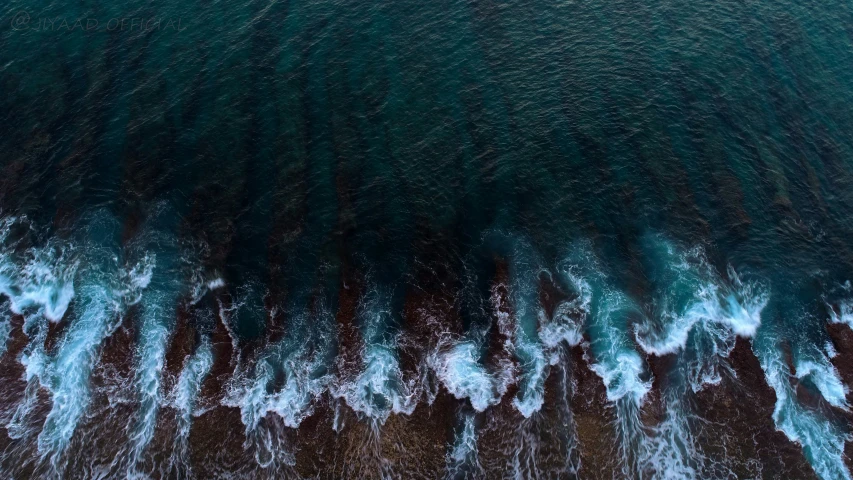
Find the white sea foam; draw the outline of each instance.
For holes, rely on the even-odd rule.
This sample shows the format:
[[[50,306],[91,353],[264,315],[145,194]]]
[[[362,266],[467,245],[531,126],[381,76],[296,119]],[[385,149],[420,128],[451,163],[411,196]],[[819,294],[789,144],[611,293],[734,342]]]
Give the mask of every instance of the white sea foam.
[[[176,239],[170,229],[170,212],[164,203],[149,219],[150,223],[140,235],[129,244],[130,253],[139,254],[152,268],[142,272],[135,272],[133,284],[146,286],[138,301],[140,306],[137,347],[135,354],[135,373],[133,383],[138,403],[135,421],[130,431],[128,443],[128,476],[139,476],[145,453],[154,436],[161,405],[166,403],[162,392],[163,372],[167,351],[175,326],[175,321],[181,296],[186,295],[188,288],[181,270],[181,260],[189,264],[189,258],[182,258]],[[145,253],[156,245],[157,255]],[[154,227],[160,222],[165,222],[166,226]]]
[[[700,467],[705,458],[695,447],[695,440],[691,432],[685,408],[682,404],[678,391],[670,390],[665,397],[667,407],[665,416],[661,423],[653,427],[648,436],[644,437],[639,445],[638,460],[638,471],[643,473],[644,477],[664,479],[668,480],[693,479],[702,477]]]
[[[521,361],[520,369],[525,373],[521,378],[521,394],[513,399],[513,404],[516,408],[525,418],[529,418],[534,413],[540,410],[544,402],[544,384],[548,374],[549,361],[539,343],[520,342],[516,347],[516,352]]]
[[[540,311],[540,322],[539,336],[547,351],[554,352],[562,342],[571,347],[580,345],[583,341],[583,327],[589,312],[591,297],[591,293],[585,284],[578,282],[582,289],[575,299],[559,303],[556,307],[553,316],[549,319],[544,311]]]
[[[8,340],[12,330],[12,317],[13,313],[11,309],[11,302],[5,301],[0,297],[0,358],[6,353]]]
[[[405,380],[400,369],[396,351],[397,338],[388,332],[391,321],[390,296],[380,288],[376,288],[367,294],[360,305],[358,315],[365,345],[361,352],[362,360],[362,369],[354,378],[344,379],[332,389],[336,397],[343,398],[352,409],[376,423],[383,424],[391,414],[412,414],[422,394],[422,388],[416,379]]]
[[[406,382],[403,378],[395,352],[389,347],[379,344],[367,345],[363,352],[363,369],[354,380],[346,382],[336,390],[336,394],[344,398],[350,407],[370,419],[383,424],[392,413],[399,414],[411,414],[414,410],[420,392],[412,382]]]
[[[609,401],[616,402],[624,398],[630,400],[637,408],[642,404],[645,397],[651,389],[651,381],[642,379],[645,369],[644,361],[637,351],[631,347],[624,316],[634,308],[628,299],[621,293],[610,291],[602,291],[598,300],[598,308],[591,313],[592,328],[590,333],[591,337],[591,348],[594,360],[590,368],[603,379]]]
[[[22,252],[17,252],[17,243],[10,238],[12,228],[22,223],[26,224],[26,219],[8,217],[0,220],[0,293],[9,299],[11,312],[22,315],[27,309],[38,310],[50,321],[57,322],[64,316],[74,295],[74,279],[79,263],[74,246],[69,243],[50,242],[42,247],[31,247]]]
[[[537,267],[537,262],[531,259],[530,246],[520,242],[510,263],[510,274],[509,295],[515,322],[511,337],[512,351],[518,361],[517,381],[519,386],[519,391],[513,401],[515,407],[526,419],[540,410],[544,402],[544,385],[549,373],[550,357],[541,337],[540,318],[546,317],[538,300],[537,275],[549,273]],[[551,324],[552,331],[545,331],[545,338],[553,342],[558,340],[550,335],[559,335],[564,327],[559,320]]]
[[[202,385],[213,364],[214,358],[210,340],[205,337],[194,353],[187,357],[177,383],[172,394],[173,399],[172,404],[180,413],[181,424],[180,435],[185,438],[189,432],[189,426]]]
[[[330,326],[333,321],[332,313],[321,308],[318,313],[312,316],[305,312],[290,314],[289,334],[277,343],[268,346],[248,372],[239,373],[231,385],[224,404],[240,408],[243,422],[248,433],[254,431],[266,414],[273,413],[282,419],[284,427],[297,428],[302,421],[313,413],[314,403],[329,387],[333,379],[328,367],[334,340]]]
[[[609,286],[607,278],[587,245],[581,245],[572,257],[559,266],[559,273],[572,290],[579,293],[588,311],[586,322],[590,341],[587,351],[591,370],[601,378],[604,384],[608,401],[614,404],[617,418],[616,427],[619,438],[618,450],[622,458],[622,475],[635,476],[640,472],[635,454],[645,436],[639,417],[639,410],[652,386],[643,358],[635,349],[631,340],[628,322],[630,316],[638,314],[638,309],[627,296]]]
[[[183,368],[174,389],[171,393],[171,404],[177,411],[178,426],[174,442],[173,453],[169,460],[171,469],[180,475],[192,478],[188,447],[190,430],[193,416],[196,410],[196,405],[203,383],[213,364],[214,359],[210,340],[204,337],[194,353],[186,357]]]
[[[38,448],[41,455],[55,462],[68,444],[88,406],[91,397],[89,378],[99,358],[101,344],[119,325],[123,308],[132,302],[131,297],[144,287],[120,267],[115,245],[111,245],[109,232],[114,231],[115,223],[102,212],[95,212],[86,217],[84,232],[91,234],[78,242],[86,248],[77,248],[71,243],[52,239],[42,246],[32,246],[22,251],[9,237],[10,228],[18,219],[5,219],[0,234],[3,246],[0,255],[0,292],[9,298],[11,311],[26,315],[25,332],[32,337],[20,358],[25,367],[29,393],[39,385],[49,391],[52,405],[38,438]],[[73,298],[76,310],[51,354],[43,348],[47,329],[39,320],[60,321],[65,315]],[[17,432],[35,401],[35,395],[27,394],[10,423],[11,430]]]
[[[850,440],[849,434],[843,432],[834,424],[817,413],[800,405],[788,379],[792,374],[784,361],[774,338],[769,338],[757,345],[756,352],[768,383],[775,390],[776,400],[773,416],[776,426],[792,441],[801,444],[807,458],[817,474],[824,479],[850,479],[851,475],[845,464],[845,443]]]
[[[827,309],[829,312],[830,317],[829,319],[831,323],[844,324],[853,329],[853,301],[849,297],[853,289],[853,284],[848,280],[834,290],[838,290],[846,297],[835,303],[835,305],[827,301]]]
[[[42,385],[48,388],[52,393],[52,406],[38,439],[39,451],[44,454],[61,452],[68,443],[90,400],[89,378],[98,359],[100,343],[117,327],[115,303],[106,289],[98,285],[83,285],[80,289],[81,308],[78,317],[71,325],[58,346],[57,353],[51,358],[26,358],[21,360],[26,364],[28,378],[38,377]]]
[[[483,475],[482,468],[478,461],[477,432],[475,422],[475,416],[471,414],[463,414],[461,429],[456,433],[454,443],[446,458],[447,468],[447,473],[446,478],[450,479],[463,477],[468,478],[473,475]]]
[[[679,252],[675,246],[658,237],[649,241],[656,243],[652,251],[658,250],[655,260],[663,264],[658,266],[659,275],[657,288],[661,295],[655,301],[654,318],[647,318],[645,322],[638,324],[635,331],[636,340],[643,350],[649,354],[661,356],[671,354],[686,349],[690,333],[698,328],[700,334],[712,336],[711,342],[720,345],[733,343],[733,336],[753,337],[761,323],[760,314],[767,302],[767,296],[759,286],[742,282],[732,267],[728,269],[729,282],[725,281],[708,263],[702,250],[698,248]],[[728,351],[710,353],[728,355]]]
[[[313,412],[313,402],[327,389],[331,379],[328,375],[318,373],[325,368],[325,359],[316,355],[311,356],[305,350],[285,356],[279,355],[271,355],[259,361],[255,369],[254,379],[248,383],[236,383],[224,404],[241,408],[243,422],[249,432],[258,427],[259,421],[269,413],[274,413],[283,419],[285,427],[295,428]],[[277,375],[277,371],[284,380],[275,391],[269,391]]]
[[[846,397],[849,392],[848,387],[843,384],[836,369],[823,354],[822,352],[817,352],[813,358],[809,358],[797,359],[795,365],[796,373],[796,377],[801,380],[808,378],[817,388],[825,400],[833,406],[844,409],[849,408]]]
[[[446,347],[439,348],[439,352],[433,355],[430,362],[439,379],[451,394],[458,399],[468,398],[473,408],[481,412],[489,407],[498,403],[507,389],[508,379],[504,376],[494,376],[479,362],[480,356],[478,348],[472,341],[462,341]]]
[[[161,305],[149,306],[145,309],[138,350],[135,383],[139,400],[139,406],[136,424],[130,436],[131,462],[134,465],[141,461],[145,450],[153,437],[161,401],[161,387],[164,362],[173,323],[164,318],[174,314],[174,310]]]
[[[646,240],[656,294],[651,304],[651,314],[635,325],[634,331],[636,342],[646,354],[661,356],[679,353],[679,368],[686,369],[685,377],[695,392],[709,385],[719,383],[722,378],[721,369],[728,368],[724,360],[732,351],[737,337],[750,338],[754,337],[761,323],[761,313],[767,303],[769,297],[764,286],[754,282],[744,282],[730,265],[727,271],[727,281],[709,264],[701,247],[683,251],[659,236],[649,236]]]

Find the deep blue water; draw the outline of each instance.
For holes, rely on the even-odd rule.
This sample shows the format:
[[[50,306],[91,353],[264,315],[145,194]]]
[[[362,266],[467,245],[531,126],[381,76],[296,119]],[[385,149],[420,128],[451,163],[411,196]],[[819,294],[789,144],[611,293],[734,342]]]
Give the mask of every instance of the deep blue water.
[[[99,1],[9,0],[0,9],[0,427],[0,478],[851,478],[853,329],[853,7],[848,1],[498,1],[489,0],[387,1]]]

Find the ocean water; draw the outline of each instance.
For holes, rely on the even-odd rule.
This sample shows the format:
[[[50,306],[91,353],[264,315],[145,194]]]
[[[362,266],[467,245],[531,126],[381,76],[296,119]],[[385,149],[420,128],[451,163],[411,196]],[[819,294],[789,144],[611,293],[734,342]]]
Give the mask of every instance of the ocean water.
[[[851,479],[853,430],[853,8],[848,1],[439,0],[435,1],[265,0],[97,1],[7,0],[0,8],[0,450],[0,478],[161,479],[252,478],[629,478],[633,479],[780,478]]]

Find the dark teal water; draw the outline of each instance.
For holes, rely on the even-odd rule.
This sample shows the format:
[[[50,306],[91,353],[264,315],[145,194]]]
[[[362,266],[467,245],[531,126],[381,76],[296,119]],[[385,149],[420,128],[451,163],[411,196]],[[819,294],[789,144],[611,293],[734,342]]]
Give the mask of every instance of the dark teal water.
[[[0,9],[0,291],[3,295],[0,358],[0,476],[14,478],[805,478],[850,478],[847,444],[853,432],[848,398],[853,358],[853,11],[849,2],[661,1],[310,1],[62,2],[10,0]]]

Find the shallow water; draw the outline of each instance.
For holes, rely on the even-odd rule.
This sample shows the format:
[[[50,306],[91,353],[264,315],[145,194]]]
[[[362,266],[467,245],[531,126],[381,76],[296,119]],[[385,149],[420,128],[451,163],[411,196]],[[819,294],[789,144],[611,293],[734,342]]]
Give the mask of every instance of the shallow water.
[[[273,1],[130,1],[113,4],[10,0],[0,14],[0,297],[0,476],[16,478],[850,478],[850,394],[853,366],[853,11],[847,2],[638,2],[442,0],[437,2]]]

